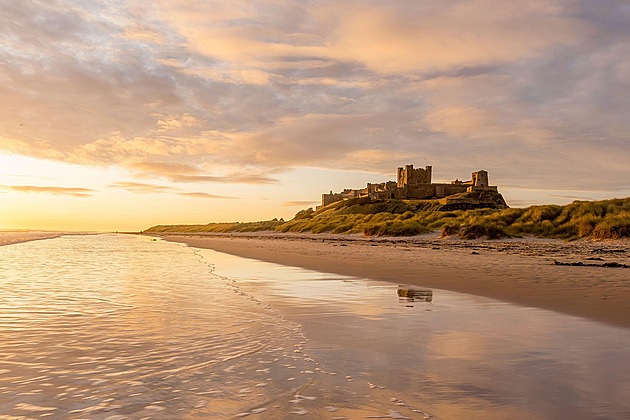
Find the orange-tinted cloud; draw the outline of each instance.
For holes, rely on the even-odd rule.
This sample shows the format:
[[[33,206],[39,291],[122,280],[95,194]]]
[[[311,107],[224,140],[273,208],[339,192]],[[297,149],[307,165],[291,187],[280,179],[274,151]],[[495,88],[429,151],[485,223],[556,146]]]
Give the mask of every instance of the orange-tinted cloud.
[[[488,0],[456,1],[437,5],[414,0],[398,2],[394,5],[373,1],[356,1],[285,4],[279,6],[275,0],[239,2],[223,14],[217,10],[226,10],[216,3],[167,2],[163,4],[164,18],[184,36],[192,49],[206,56],[219,59],[230,68],[263,68],[272,71],[288,62],[305,70],[329,62],[355,62],[380,73],[403,73],[511,61],[529,57],[556,45],[576,45],[591,31],[587,21],[565,14],[564,2],[545,4],[520,0],[502,6]]]
[[[22,185],[18,186],[12,185],[1,185],[0,189],[7,191],[23,192],[28,193],[43,193],[59,195],[68,195],[78,197],[90,197],[95,190],[86,188],[66,187],[44,186],[38,186]]]
[[[239,197],[217,195],[204,192],[197,192],[185,191],[178,188],[153,184],[136,182],[116,182],[109,185],[109,187],[114,188],[123,189],[129,192],[145,194],[156,193],[170,193],[184,196],[200,198],[223,199],[236,199]]]
[[[304,200],[298,200],[294,201],[290,201],[282,203],[283,206],[291,207],[296,206],[311,206],[320,204],[320,202]]]
[[[238,199],[238,197],[228,196],[215,195],[213,194],[201,192],[180,192],[179,195],[198,198],[217,199]]]
[[[177,189],[171,187],[152,184],[147,183],[133,182],[116,182],[108,185],[113,188],[117,188],[126,190],[130,192],[139,193],[165,193],[177,191]]]
[[[241,173],[234,173],[223,175],[206,175],[202,169],[190,164],[174,162],[136,161],[130,161],[125,166],[136,172],[138,176],[153,177],[162,177],[178,183],[199,183],[208,182],[231,183],[258,184],[267,184],[276,183],[275,179],[265,174],[248,171]]]
[[[503,5],[485,0],[472,1],[443,3],[438,7],[414,1],[405,3],[405,7],[386,5],[379,7],[361,2],[352,2],[341,10],[338,18],[340,23],[333,33],[334,42],[330,52],[334,58],[357,61],[379,72],[392,73],[403,73],[417,71],[431,71],[456,67],[507,62],[529,58],[546,49],[558,45],[575,45],[590,31],[586,22],[562,14],[562,8],[522,1],[518,1]]]
[[[268,176],[260,174],[245,175],[235,174],[230,174],[223,176],[197,175],[173,175],[168,177],[172,182],[191,183],[208,182],[231,183],[256,184],[269,184],[276,183],[277,180]]]

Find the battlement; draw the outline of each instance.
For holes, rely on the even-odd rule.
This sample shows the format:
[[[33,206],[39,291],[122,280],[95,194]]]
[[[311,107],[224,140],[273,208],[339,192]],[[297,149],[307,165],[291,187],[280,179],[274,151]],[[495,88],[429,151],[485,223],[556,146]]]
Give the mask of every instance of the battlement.
[[[405,167],[399,167],[397,170],[397,188],[403,188],[407,185],[431,184],[432,172],[432,167],[427,165],[424,169],[420,168],[414,169],[413,165],[405,165]]]

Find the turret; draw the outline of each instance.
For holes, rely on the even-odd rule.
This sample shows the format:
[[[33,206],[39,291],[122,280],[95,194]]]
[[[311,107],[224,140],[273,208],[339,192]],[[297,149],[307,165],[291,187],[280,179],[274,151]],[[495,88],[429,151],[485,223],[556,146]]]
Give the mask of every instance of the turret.
[[[473,172],[472,175],[472,185],[474,186],[485,187],[489,186],[488,173],[488,172],[484,170],[479,170],[481,171]]]

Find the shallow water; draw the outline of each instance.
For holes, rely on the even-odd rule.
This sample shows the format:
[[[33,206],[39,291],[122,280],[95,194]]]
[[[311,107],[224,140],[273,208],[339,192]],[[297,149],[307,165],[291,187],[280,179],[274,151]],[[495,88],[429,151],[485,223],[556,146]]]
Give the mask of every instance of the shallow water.
[[[337,276],[251,260],[142,237],[119,235],[72,236],[0,247],[0,417],[120,419],[125,418],[227,418],[240,415],[249,418],[503,418],[630,418],[630,331],[564,315],[438,290],[411,290],[405,286]]]
[[[293,350],[304,339],[297,325],[287,321],[274,310],[242,292],[230,281],[213,277],[207,264],[191,249],[175,244],[151,241],[143,237],[103,235],[99,236],[72,236],[0,247],[0,402],[0,415],[60,418],[138,418],[145,417],[174,418],[199,417],[222,418],[270,405],[285,393],[293,394],[311,379],[307,375],[295,376],[290,366],[302,371],[314,368]]]

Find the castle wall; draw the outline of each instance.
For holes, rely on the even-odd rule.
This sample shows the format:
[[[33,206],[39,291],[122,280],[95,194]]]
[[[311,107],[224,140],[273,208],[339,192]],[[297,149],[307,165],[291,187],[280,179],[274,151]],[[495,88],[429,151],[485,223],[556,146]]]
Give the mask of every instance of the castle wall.
[[[343,200],[340,193],[331,193],[329,194],[322,194],[322,206],[326,206],[335,202]]]
[[[466,190],[467,192],[484,191],[491,191],[498,192],[498,187],[496,186],[469,186]]]
[[[409,185],[405,187],[406,193],[404,199],[419,199],[430,198],[435,196],[436,184],[425,184],[423,185]]]
[[[345,189],[339,193],[332,193],[332,191],[328,194],[322,194],[322,203],[321,207],[346,199],[356,198],[368,195],[370,189],[373,189],[380,184],[368,184],[367,188],[363,189]],[[382,184],[384,187],[385,183]]]
[[[405,190],[405,197],[400,197],[404,199],[427,199],[436,197],[439,198],[459,193],[465,192],[469,186],[457,184],[435,184],[424,185],[408,186]]]
[[[441,184],[444,185],[444,193],[441,197],[465,192],[468,186],[464,185],[450,184]]]
[[[487,171],[483,170],[472,173],[471,181],[463,181],[455,180],[448,184],[431,184],[432,172],[432,166],[414,169],[412,164],[397,169],[397,182],[390,181],[376,184],[368,183],[366,188],[358,190],[352,189],[346,189],[339,193],[322,194],[322,207],[346,199],[369,196],[372,200],[403,199],[439,199],[460,193],[476,191],[498,191],[497,186],[489,186],[488,175]]]

